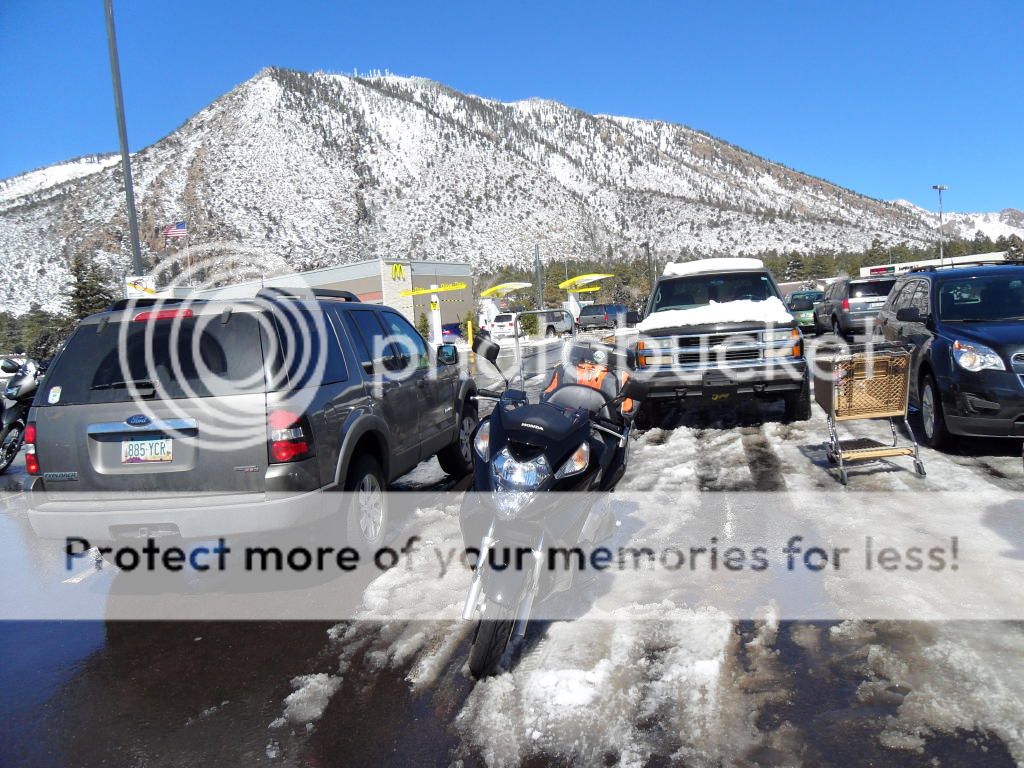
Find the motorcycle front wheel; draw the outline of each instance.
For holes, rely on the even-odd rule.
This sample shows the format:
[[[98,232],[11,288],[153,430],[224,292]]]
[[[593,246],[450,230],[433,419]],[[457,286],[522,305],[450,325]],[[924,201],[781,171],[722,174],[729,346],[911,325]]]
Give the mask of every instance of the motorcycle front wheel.
[[[18,423],[11,424],[0,433],[0,473],[3,473],[12,463],[20,450],[22,441],[22,426]]]
[[[500,670],[500,662],[510,641],[515,622],[515,616],[512,609],[487,602],[483,615],[478,623],[471,645],[468,664],[470,673],[475,680],[497,674]]]

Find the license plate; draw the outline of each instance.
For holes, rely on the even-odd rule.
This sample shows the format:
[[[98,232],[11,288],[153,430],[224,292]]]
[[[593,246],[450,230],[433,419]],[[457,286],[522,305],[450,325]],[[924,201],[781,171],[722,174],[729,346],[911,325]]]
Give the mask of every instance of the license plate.
[[[124,440],[121,444],[121,464],[127,464],[157,462],[167,462],[172,461],[172,440],[167,438],[148,440]]]

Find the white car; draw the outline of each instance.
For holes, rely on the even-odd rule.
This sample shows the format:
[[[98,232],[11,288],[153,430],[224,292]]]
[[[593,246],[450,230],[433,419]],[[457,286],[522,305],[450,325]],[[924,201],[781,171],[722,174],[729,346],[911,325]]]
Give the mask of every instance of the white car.
[[[487,329],[492,338],[509,338],[516,336],[516,329],[515,320],[518,314],[514,313],[502,313],[495,316],[494,320],[488,325]],[[519,334],[522,335],[522,329],[519,327]]]

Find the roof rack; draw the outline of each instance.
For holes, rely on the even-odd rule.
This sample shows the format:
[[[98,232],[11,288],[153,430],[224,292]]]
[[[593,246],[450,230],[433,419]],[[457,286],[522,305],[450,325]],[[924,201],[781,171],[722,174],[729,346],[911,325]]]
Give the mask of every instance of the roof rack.
[[[963,267],[993,266],[1013,265],[1015,262],[1003,261],[979,260],[977,261],[962,261],[955,263],[940,265],[926,265],[911,268],[908,272],[912,273],[929,272],[952,269]]]
[[[179,303],[186,300],[186,299],[170,297],[166,298],[161,297],[155,298],[125,298],[116,300],[108,307],[106,311],[115,311],[122,310],[129,307],[147,307],[166,304]],[[194,299],[187,299],[190,301],[194,301]]]
[[[361,301],[357,295],[349,291],[317,288],[289,287],[281,287],[271,286],[262,288],[256,294],[256,298],[279,299],[335,299],[349,302],[360,303]]]

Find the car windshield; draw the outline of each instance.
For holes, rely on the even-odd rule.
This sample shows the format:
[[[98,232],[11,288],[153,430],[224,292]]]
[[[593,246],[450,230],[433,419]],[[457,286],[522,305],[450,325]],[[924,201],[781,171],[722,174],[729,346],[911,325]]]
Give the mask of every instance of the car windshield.
[[[806,299],[814,302],[818,302],[822,300],[824,296],[824,293],[820,291],[810,291],[806,292],[792,293],[791,300],[800,299]]]
[[[895,283],[895,279],[891,280],[880,280],[864,282],[852,282],[850,285],[850,298],[858,298],[887,297]]]
[[[764,273],[734,273],[689,276],[660,282],[657,287],[651,312],[679,309],[686,309],[708,305],[712,302],[719,303],[740,300],[762,301],[776,294],[768,276]]]
[[[956,322],[1024,320],[1024,278],[1010,279],[1005,274],[947,280],[942,282],[938,290],[938,315],[941,320]]]

